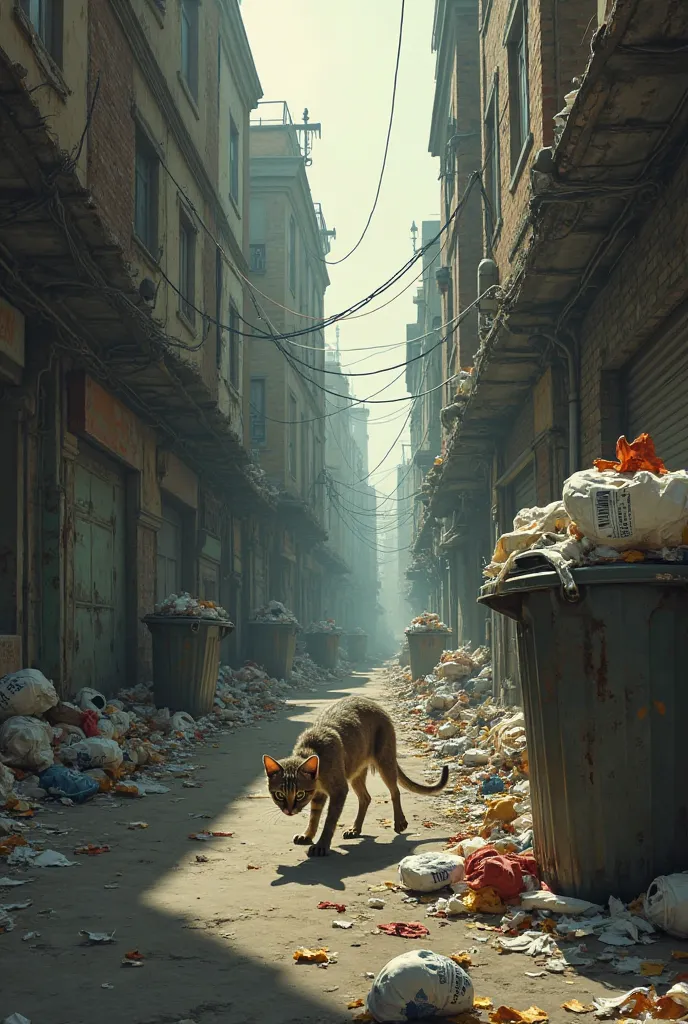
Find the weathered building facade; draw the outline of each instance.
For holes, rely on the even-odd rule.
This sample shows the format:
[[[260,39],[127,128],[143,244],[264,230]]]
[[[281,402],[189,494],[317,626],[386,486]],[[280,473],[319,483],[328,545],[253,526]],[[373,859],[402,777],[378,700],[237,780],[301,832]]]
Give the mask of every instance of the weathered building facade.
[[[473,539],[485,561],[497,535],[508,529],[519,508],[545,504],[559,496],[566,475],[613,451],[616,436],[649,430],[671,469],[688,464],[688,423],[681,394],[688,355],[685,328],[686,283],[682,268],[685,250],[685,98],[688,73],[681,54],[688,34],[688,14],[674,4],[633,0],[553,6],[522,0],[503,5],[483,0],[478,13],[482,154],[474,169],[480,173],[483,221],[483,279],[499,283],[481,304],[471,394],[460,406],[448,440],[443,467],[431,490],[430,512],[444,522],[472,499],[482,526]],[[519,695],[515,631],[497,616],[491,630],[497,686],[509,700]],[[437,2],[437,18],[453,5]],[[459,250],[465,235],[458,217]],[[457,13],[469,6],[456,1]]]
[[[248,534],[273,513],[273,500],[243,447],[242,340],[228,329],[252,314],[244,283],[248,273],[248,122],[261,90],[236,1],[161,3],[139,0],[77,0],[69,4],[19,0],[0,5],[0,376],[2,380],[2,469],[6,495],[1,520],[0,633],[19,639],[21,664],[40,666],[64,694],[90,684],[110,694],[123,684],[150,677],[150,639],[141,619],[161,596],[183,589],[226,605],[239,625],[225,656],[239,653],[251,587],[245,554]]]
[[[323,576],[333,568],[324,521],[325,394],[323,390],[324,334],[316,325],[323,319],[324,295],[329,282],[325,260],[329,249],[329,236],[320,206],[313,203],[300,139],[286,103],[261,103],[250,127],[250,277],[256,310],[256,331],[247,354],[247,386],[245,400],[247,441],[278,494],[278,514],[268,547],[263,541],[265,571],[269,579],[270,596],[285,602],[304,624],[321,618],[323,611]],[[275,337],[300,332],[299,336],[276,341]]]

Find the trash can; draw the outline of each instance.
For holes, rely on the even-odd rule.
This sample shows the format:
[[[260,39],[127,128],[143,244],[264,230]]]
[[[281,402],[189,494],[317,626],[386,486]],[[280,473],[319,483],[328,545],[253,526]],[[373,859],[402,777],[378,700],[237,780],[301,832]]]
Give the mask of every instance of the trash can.
[[[555,892],[604,904],[612,894],[628,902],[639,895],[657,875],[684,871],[688,863],[688,790],[685,761],[688,714],[688,566],[664,563],[612,564],[561,571],[538,552],[518,556],[514,570],[502,583],[483,586],[479,602],[519,622],[519,658],[528,742],[535,853],[545,881]]]
[[[265,668],[269,675],[278,679],[290,679],[295,654],[297,626],[293,623],[249,621],[248,633],[250,658]]]
[[[367,650],[368,637],[366,634],[352,633],[347,635],[346,641],[347,649],[347,653],[349,660],[355,663],[359,663],[365,661]]]
[[[432,673],[435,667],[439,662],[443,652],[451,647],[452,635],[452,630],[430,630],[422,632],[410,632],[406,634],[408,642],[410,664],[412,677],[415,680]]]
[[[340,634],[331,632],[311,632],[304,634],[307,651],[314,662],[326,669],[333,670],[337,669],[340,640]]]
[[[234,628],[233,623],[223,620],[176,616],[164,616],[148,615],[142,620],[151,631],[153,648],[153,677],[155,702],[158,707],[169,707],[171,712],[186,711],[195,718],[208,714],[212,710],[219,668],[221,642]]]

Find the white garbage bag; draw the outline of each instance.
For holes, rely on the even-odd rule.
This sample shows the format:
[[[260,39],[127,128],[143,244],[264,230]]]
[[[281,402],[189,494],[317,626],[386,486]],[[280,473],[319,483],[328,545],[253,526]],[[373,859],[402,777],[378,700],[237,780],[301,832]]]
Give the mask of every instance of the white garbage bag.
[[[98,712],[102,712],[106,707],[108,702],[106,697],[101,692],[89,687],[84,687],[75,696],[75,702],[83,711],[92,710]]]
[[[490,756],[488,752],[479,748],[472,748],[465,751],[463,755],[463,762],[465,766],[482,766],[488,764],[490,759]]]
[[[46,678],[39,669],[30,668],[6,675],[0,679],[0,721],[16,716],[24,716],[39,715],[58,704],[58,696],[52,682]]]
[[[408,856],[401,860],[398,869],[398,875],[402,884],[415,891],[426,892],[434,891],[463,880],[464,876],[464,862],[462,858],[456,855],[444,852],[431,851],[426,853]]]
[[[4,806],[7,801],[11,797],[16,795],[15,790],[15,775],[4,764],[0,763],[0,807]]]
[[[643,470],[633,473],[621,473],[611,470],[600,471],[593,469],[575,473],[564,483],[563,498],[566,511],[586,538],[618,550],[635,548],[647,550],[679,546],[682,542],[683,531],[688,521],[688,472],[683,470],[660,475]]]
[[[5,721],[0,728],[0,759],[11,766],[30,770],[41,771],[53,764],[54,758],[52,747],[53,731],[49,724],[36,718],[25,716],[16,716]]]
[[[645,916],[652,924],[676,938],[688,938],[688,872],[657,877],[648,888],[644,903]]]
[[[62,748],[61,753],[64,763],[76,765],[82,771],[94,768],[115,770],[123,763],[123,753],[118,743],[112,739],[97,737],[91,737]]]
[[[367,1010],[377,1022],[403,1022],[435,1017],[446,1017],[455,1016],[472,1008],[474,999],[473,985],[470,977],[460,966],[447,957],[427,949],[417,949],[402,954],[389,961],[375,978],[367,998]]]
[[[186,712],[181,711],[174,713],[171,717],[171,727],[173,732],[192,733],[196,731],[196,723],[192,716]]]

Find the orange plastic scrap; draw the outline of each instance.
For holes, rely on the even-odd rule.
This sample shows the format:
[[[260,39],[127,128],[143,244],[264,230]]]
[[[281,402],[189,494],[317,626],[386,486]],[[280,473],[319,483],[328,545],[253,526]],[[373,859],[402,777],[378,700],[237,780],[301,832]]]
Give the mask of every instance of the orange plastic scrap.
[[[611,461],[600,459],[594,460],[594,467],[600,471],[611,470],[623,473],[633,473],[644,470],[660,475],[668,472],[663,462],[656,454],[654,443],[648,433],[643,433],[630,443],[625,436],[621,436],[617,442],[616,449],[617,461]]]
[[[308,964],[317,963],[329,963],[328,951],[327,947],[313,949],[307,948],[300,948],[294,951],[293,958],[297,963],[304,963]]]

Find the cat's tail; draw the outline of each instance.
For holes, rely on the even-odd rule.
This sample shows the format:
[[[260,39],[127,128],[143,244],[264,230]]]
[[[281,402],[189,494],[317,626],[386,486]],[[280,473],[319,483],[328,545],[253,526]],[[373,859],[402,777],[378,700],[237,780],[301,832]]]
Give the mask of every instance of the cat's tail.
[[[445,765],[442,769],[440,780],[437,784],[428,786],[417,783],[410,779],[401,768],[397,763],[398,781],[408,791],[419,794],[436,794],[443,790],[447,784],[449,776],[449,768]]]

